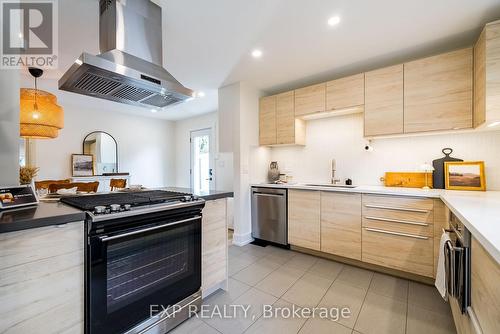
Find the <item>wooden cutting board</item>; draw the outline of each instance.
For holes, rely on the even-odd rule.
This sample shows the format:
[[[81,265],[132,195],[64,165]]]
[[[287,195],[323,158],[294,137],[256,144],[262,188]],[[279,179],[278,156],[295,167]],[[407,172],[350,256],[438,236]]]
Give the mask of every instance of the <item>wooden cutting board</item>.
[[[451,148],[444,148],[442,151],[445,156],[445,157],[439,159],[433,160],[433,166],[435,170],[434,169],[433,180],[434,188],[439,189],[444,189],[445,187],[444,164],[444,162],[449,161],[464,161],[461,159],[459,159],[451,157],[450,156],[453,151]]]
[[[423,188],[426,185],[424,172],[386,172],[384,180],[385,186],[390,187]],[[428,171],[427,176],[427,185],[432,188],[433,186],[433,180],[432,173]]]

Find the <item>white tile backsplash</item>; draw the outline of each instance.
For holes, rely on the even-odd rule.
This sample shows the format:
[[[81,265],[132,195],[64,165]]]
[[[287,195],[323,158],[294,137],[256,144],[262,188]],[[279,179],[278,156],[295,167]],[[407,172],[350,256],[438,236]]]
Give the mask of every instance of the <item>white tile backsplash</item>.
[[[330,182],[330,160],[335,157],[337,164],[337,176],[343,181],[347,178],[352,178],[355,184],[370,185],[381,185],[380,179],[386,171],[417,171],[421,164],[444,156],[441,151],[444,147],[451,147],[454,151],[452,156],[466,160],[484,160],[486,167],[487,189],[492,190],[500,190],[500,131],[457,133],[396,138],[376,139],[372,142],[373,152],[364,151],[364,147],[367,142],[363,137],[363,114],[357,114],[307,121],[306,145],[302,147],[297,146],[275,147],[271,148],[271,161],[278,161],[281,170],[293,176],[294,182]]]

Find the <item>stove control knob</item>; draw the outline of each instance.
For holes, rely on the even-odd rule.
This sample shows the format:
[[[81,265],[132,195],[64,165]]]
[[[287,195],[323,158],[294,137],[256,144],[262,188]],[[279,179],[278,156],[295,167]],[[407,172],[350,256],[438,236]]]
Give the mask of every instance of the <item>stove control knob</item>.
[[[121,207],[121,205],[117,204],[111,204],[110,207],[111,212],[119,212]]]
[[[188,202],[192,200],[190,195],[188,195],[184,196],[181,200],[183,202]]]
[[[124,203],[123,208],[125,211],[129,211],[131,209],[131,205],[129,204],[125,204]]]
[[[96,206],[94,209],[94,213],[97,214],[104,214],[106,211],[106,207],[104,206]]]

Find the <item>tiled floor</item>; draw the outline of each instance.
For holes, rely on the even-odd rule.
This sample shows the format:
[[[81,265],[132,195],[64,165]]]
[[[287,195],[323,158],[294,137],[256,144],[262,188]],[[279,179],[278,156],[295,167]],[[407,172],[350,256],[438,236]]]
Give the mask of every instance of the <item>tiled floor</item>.
[[[243,317],[243,311],[237,312],[238,317],[230,319],[222,319],[216,316],[209,318],[192,318],[173,330],[174,334],[185,333],[270,333],[274,334],[297,333],[343,333],[382,334],[416,333],[435,334],[456,333],[449,307],[441,298],[434,287],[307,255],[274,247],[263,247],[248,245],[243,247],[229,246],[229,291],[219,291],[203,301],[209,311],[222,310],[224,305],[249,305],[249,316]],[[285,308],[291,310],[294,305],[297,309],[308,307],[349,308],[351,316],[335,320],[318,317],[288,317],[284,314],[280,314],[276,317],[264,317],[263,305],[272,305],[276,309]]]

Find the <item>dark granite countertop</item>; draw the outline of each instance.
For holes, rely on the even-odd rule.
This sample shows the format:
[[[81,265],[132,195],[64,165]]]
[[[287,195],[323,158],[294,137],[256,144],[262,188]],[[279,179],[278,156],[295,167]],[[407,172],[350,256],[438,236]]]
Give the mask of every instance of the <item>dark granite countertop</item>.
[[[85,213],[80,210],[59,202],[41,202],[36,206],[0,211],[0,233],[4,233],[9,232],[40,227],[52,225],[56,225],[85,220]],[[191,193],[206,200],[214,200],[229,197],[233,197],[233,192],[223,191],[193,192],[191,188],[173,187],[157,188],[157,189],[180,192]]]
[[[231,191],[226,191],[210,190],[206,192],[194,192],[193,189],[180,187],[166,187],[164,188],[157,188],[163,190],[181,192],[194,194],[194,195],[204,199],[207,200],[214,200],[222,198],[233,197],[234,193]]]
[[[41,202],[36,206],[13,209],[0,211],[0,233],[4,233],[9,232],[46,226],[52,225],[56,225],[79,221],[83,221],[85,217],[85,213],[80,210],[58,202]]]

